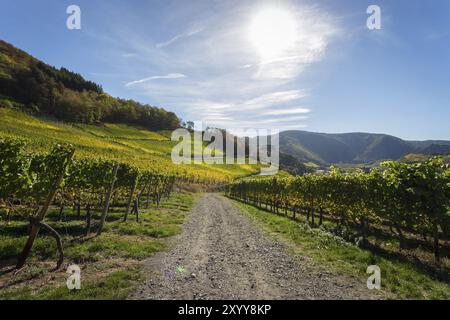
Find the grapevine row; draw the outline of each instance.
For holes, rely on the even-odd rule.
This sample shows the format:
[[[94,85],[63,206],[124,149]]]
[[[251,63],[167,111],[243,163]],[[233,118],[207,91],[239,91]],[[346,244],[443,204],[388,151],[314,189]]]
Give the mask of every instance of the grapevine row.
[[[45,223],[44,219],[51,205],[59,206],[60,218],[65,207],[72,204],[80,217],[81,207],[86,209],[86,236],[91,232],[92,211],[97,208],[103,211],[97,231],[97,235],[101,234],[110,207],[121,201],[125,201],[124,222],[130,213],[135,214],[138,222],[139,216],[140,199],[145,199],[145,207],[149,207],[150,201],[158,205],[162,197],[168,197],[172,191],[176,180],[175,176],[162,174],[155,172],[142,170],[131,165],[103,159],[80,159],[74,158],[75,149],[69,145],[55,144],[48,154],[26,154],[26,144],[23,140],[15,139],[1,139],[0,144],[0,209],[7,212],[6,219],[8,220],[12,212],[19,211],[29,216],[31,225],[29,238],[19,258],[17,266],[19,268],[23,266],[37,236],[39,229],[44,228],[56,239],[60,253],[59,267],[62,263],[63,257],[61,239],[58,233]]]
[[[371,225],[388,226],[397,233],[402,249],[405,245],[405,232],[432,238],[435,260],[440,261],[439,240],[450,235],[450,167],[443,159],[436,157],[425,162],[412,164],[408,164],[391,161],[382,163],[382,167],[371,170],[370,174],[359,170],[351,172],[341,172],[335,168],[325,174],[308,174],[296,177],[287,177],[256,178],[239,180],[229,185],[226,191],[227,195],[279,214],[281,210],[292,213],[294,220],[297,213],[304,213],[314,226],[318,218],[318,225],[322,225],[325,214],[340,226],[357,225],[363,242],[367,244],[367,234]]]

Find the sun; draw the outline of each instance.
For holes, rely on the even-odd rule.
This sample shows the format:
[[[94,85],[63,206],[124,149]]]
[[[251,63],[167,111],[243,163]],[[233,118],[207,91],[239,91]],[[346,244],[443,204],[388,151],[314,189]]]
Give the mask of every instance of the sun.
[[[255,14],[250,24],[249,33],[250,40],[253,44],[263,60],[273,59],[278,57],[281,55],[295,44],[297,24],[294,18],[289,11],[278,8],[266,8]]]

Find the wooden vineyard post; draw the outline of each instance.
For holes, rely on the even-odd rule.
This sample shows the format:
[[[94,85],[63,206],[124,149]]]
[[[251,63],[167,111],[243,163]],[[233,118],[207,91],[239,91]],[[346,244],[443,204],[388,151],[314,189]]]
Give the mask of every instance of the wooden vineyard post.
[[[128,200],[127,205],[125,212],[123,221],[126,222],[128,214],[129,213],[135,191],[137,184],[137,174],[136,176],[132,178],[132,183]]]
[[[63,167],[56,180],[55,180],[44,204],[39,211],[38,215],[34,219],[36,223],[32,223],[30,233],[27,241],[21,253],[18,258],[16,268],[19,269],[23,267],[30,252],[40,229],[40,224],[44,218],[57,191],[57,190],[63,179],[66,171],[67,166],[72,158],[75,150],[72,150],[66,159],[66,163]]]
[[[112,194],[113,192],[117,174],[119,168],[119,164],[115,164],[117,165],[114,167],[112,180],[109,188],[107,196],[105,200],[105,203],[99,227],[97,232],[97,236],[101,235],[106,218],[108,212]]]
[[[81,201],[79,197],[76,202],[77,218],[77,220],[80,220],[81,218]]]
[[[150,187],[148,187],[146,197],[146,209],[149,209],[150,197]]]
[[[136,218],[136,222],[139,222],[139,196],[135,201],[135,210]]]
[[[90,232],[91,228],[91,223],[92,215],[91,206],[92,205],[88,204],[86,210],[86,228],[85,235],[88,236]]]
[[[433,243],[434,255],[436,263],[439,264],[441,263],[439,245],[439,231],[437,221],[435,221],[433,225]]]

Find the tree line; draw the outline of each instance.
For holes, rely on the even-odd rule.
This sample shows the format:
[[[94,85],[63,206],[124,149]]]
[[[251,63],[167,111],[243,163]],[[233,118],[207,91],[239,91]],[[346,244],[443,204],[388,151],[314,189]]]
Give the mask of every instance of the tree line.
[[[91,124],[97,124],[105,122],[114,122],[141,126],[150,130],[172,130],[180,127],[180,120],[173,112],[169,112],[163,109],[134,101],[112,97],[104,92],[101,86],[91,81],[85,80],[80,74],[72,72],[64,68],[57,69],[33,58],[25,53],[0,40],[0,103],[7,106],[12,104],[10,99],[19,103],[35,113],[50,115],[64,121]]]

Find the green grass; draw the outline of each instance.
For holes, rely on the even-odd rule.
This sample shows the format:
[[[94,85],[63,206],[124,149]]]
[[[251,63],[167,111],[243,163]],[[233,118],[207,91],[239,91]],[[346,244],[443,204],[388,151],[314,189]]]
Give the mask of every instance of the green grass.
[[[355,245],[347,243],[342,239],[321,229],[312,228],[305,224],[261,210],[249,205],[234,200],[234,203],[252,218],[258,224],[268,231],[293,244],[296,252],[310,257],[320,265],[332,268],[335,272],[355,276],[365,282],[368,276],[365,271],[369,265],[379,265],[382,275],[382,291],[387,298],[398,299],[450,299],[450,286],[433,278],[433,276],[425,273],[411,263],[387,259]]]
[[[25,288],[21,290],[0,292],[0,299],[7,300],[117,300],[126,299],[131,292],[135,289],[138,282],[142,277],[139,266],[131,266],[122,270],[116,271],[109,274],[105,277],[101,279],[87,281],[82,283],[80,290],[69,290],[64,285],[56,287],[45,288],[37,293],[29,288]]]
[[[84,221],[72,221],[68,223],[59,222],[58,223],[48,223],[62,235],[65,255],[65,258],[73,261],[77,263],[89,261],[97,261],[111,257],[117,257],[137,259],[142,259],[151,255],[155,252],[164,249],[164,243],[159,239],[161,235],[168,236],[173,235],[179,232],[179,227],[170,223],[165,223],[155,224],[149,221],[145,221],[140,224],[132,221],[124,223],[114,222],[106,225],[105,232],[101,236],[79,241],[73,238],[82,235],[84,228]],[[26,232],[27,226],[26,222],[18,221],[6,227],[2,225],[0,227],[2,234],[0,237],[0,259],[5,260],[15,258],[22,250],[27,238]],[[55,240],[41,232],[41,235],[36,240],[31,253],[31,258],[38,258],[42,260],[52,259],[56,260],[57,250]],[[125,237],[125,235],[142,236],[149,236],[147,237]],[[67,224],[67,229],[63,226]]]
[[[63,241],[65,260],[65,265],[76,264],[83,266],[89,266],[89,270],[98,270],[99,277],[91,277],[82,284],[82,290],[69,292],[64,283],[65,275],[62,269],[59,274],[61,280],[56,286],[43,284],[41,289],[36,290],[36,285],[30,287],[29,282],[39,281],[53,274],[48,270],[55,265],[57,258],[57,251],[54,239],[41,232],[36,240],[25,269],[16,275],[10,274],[0,275],[0,284],[3,277],[8,277],[12,284],[0,289],[0,299],[120,299],[125,298],[132,288],[136,280],[142,276],[138,270],[143,260],[166,248],[166,242],[164,238],[178,234],[181,230],[180,226],[195,203],[197,196],[191,193],[183,192],[176,192],[168,199],[163,199],[159,207],[151,205],[149,209],[140,208],[139,222],[135,222],[135,215],[129,215],[128,221],[123,222],[124,207],[115,207],[111,209],[102,235],[98,237],[93,236],[83,237],[85,230],[85,212],[82,211],[81,220],[77,219],[76,214],[71,208],[65,209],[62,221],[58,221],[59,213],[57,208],[51,208],[45,221],[61,234]],[[19,216],[13,216],[9,224],[0,217],[0,260],[13,262],[24,246],[28,232],[28,222]],[[93,223],[92,230],[94,233],[101,213],[96,211],[93,215]],[[112,262],[120,265],[119,270],[108,273]]]
[[[65,210],[62,221],[57,221],[59,213],[57,208],[52,208],[45,221],[62,236],[65,254],[66,258],[76,261],[91,260],[98,260],[109,257],[118,257],[140,259],[147,257],[164,248],[164,242],[159,239],[175,235],[181,231],[180,227],[189,211],[193,207],[195,200],[195,195],[188,193],[181,192],[173,194],[169,199],[164,199],[158,208],[151,205],[150,209],[140,208],[139,222],[135,222],[135,215],[130,215],[127,222],[123,222],[124,207],[111,208],[103,234],[99,237],[77,240],[85,231],[85,215],[82,211],[81,220],[77,220],[75,212],[70,208]],[[28,222],[18,217],[7,223],[3,220],[0,221],[0,259],[11,259],[17,257],[26,242],[28,231]],[[43,260],[55,257],[57,251],[54,239],[41,232],[34,245],[31,253],[31,257],[38,257]],[[96,223],[100,217],[100,211],[93,213],[93,224],[92,231],[96,232]]]
[[[128,258],[142,260],[165,248],[165,244],[160,241],[152,239],[126,238],[116,235],[106,233],[99,236],[66,249],[65,254],[67,258],[77,263],[84,263],[90,261],[97,261],[114,257]]]

